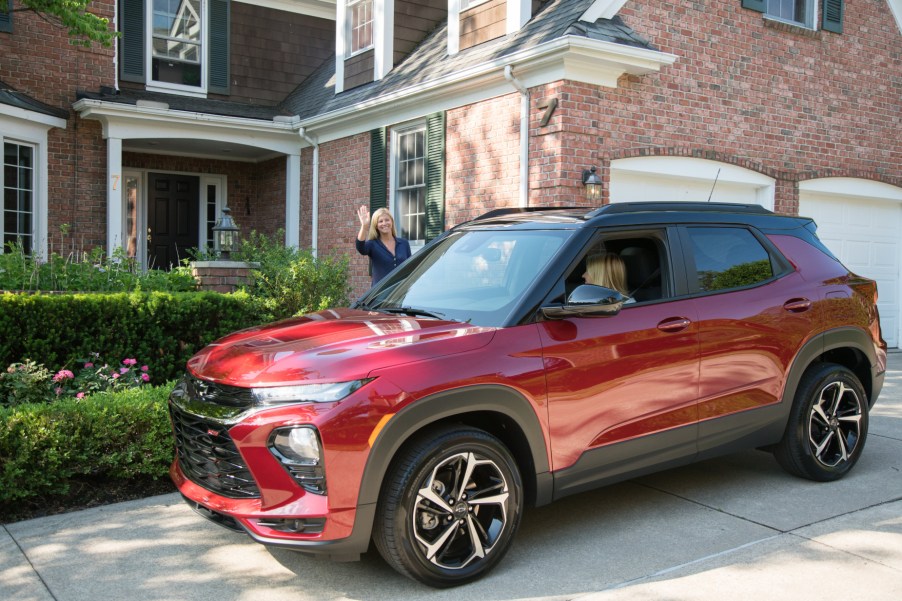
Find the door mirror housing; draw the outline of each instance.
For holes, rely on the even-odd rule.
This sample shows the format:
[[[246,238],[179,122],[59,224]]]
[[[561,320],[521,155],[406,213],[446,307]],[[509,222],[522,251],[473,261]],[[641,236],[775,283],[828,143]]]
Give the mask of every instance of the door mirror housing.
[[[613,316],[619,313],[626,299],[622,294],[615,290],[605,287],[588,284],[583,284],[574,289],[563,304],[557,304],[546,306],[541,309],[544,316],[549,319],[562,319],[575,316],[586,317]]]

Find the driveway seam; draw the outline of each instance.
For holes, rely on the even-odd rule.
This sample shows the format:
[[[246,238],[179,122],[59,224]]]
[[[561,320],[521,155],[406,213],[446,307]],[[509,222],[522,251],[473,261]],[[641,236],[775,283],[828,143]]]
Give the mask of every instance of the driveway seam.
[[[6,533],[16,546],[32,571],[41,583],[41,584],[53,600],[58,601],[57,597],[54,594],[47,583],[36,568],[16,538],[8,529],[5,524],[0,524],[0,528]]]

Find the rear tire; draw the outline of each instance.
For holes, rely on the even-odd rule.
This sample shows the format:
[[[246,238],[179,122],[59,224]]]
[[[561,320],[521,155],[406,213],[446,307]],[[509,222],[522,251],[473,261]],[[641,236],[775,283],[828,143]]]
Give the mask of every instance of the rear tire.
[[[857,462],[865,445],[868,428],[868,403],[863,387],[857,377],[848,369],[837,364],[824,363],[811,366],[800,382],[783,439],[774,447],[774,455],[782,467],[791,474],[817,481],[831,481],[843,477]]]
[[[507,551],[518,528],[523,506],[522,482],[517,466],[508,449],[496,438],[481,430],[464,426],[428,433],[404,449],[392,466],[380,497],[374,529],[374,542],[381,555],[398,572],[433,587],[442,588],[464,584],[482,576],[495,566]]]

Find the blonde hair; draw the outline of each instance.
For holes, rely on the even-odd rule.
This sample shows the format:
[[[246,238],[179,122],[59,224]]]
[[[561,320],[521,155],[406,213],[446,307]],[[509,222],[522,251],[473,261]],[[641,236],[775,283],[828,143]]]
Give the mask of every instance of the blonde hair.
[[[614,289],[627,297],[628,293],[626,282],[626,270],[623,261],[617,254],[610,253],[596,255],[590,256],[587,261],[586,271],[592,284]]]
[[[379,238],[379,233],[377,229],[377,224],[379,219],[383,214],[388,216],[392,224],[391,233],[394,238],[397,238],[394,220],[389,210],[383,207],[376,210],[372,215],[369,228],[368,239],[373,240]]]

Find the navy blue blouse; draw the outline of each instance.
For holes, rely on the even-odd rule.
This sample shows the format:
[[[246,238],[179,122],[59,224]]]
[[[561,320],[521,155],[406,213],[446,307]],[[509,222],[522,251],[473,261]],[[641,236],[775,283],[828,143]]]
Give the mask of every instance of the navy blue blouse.
[[[391,271],[411,256],[411,250],[408,240],[401,238],[396,238],[395,253],[390,252],[380,239],[361,241],[356,239],[356,249],[362,255],[367,255],[371,258],[372,276],[372,284],[374,285]]]

